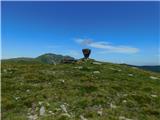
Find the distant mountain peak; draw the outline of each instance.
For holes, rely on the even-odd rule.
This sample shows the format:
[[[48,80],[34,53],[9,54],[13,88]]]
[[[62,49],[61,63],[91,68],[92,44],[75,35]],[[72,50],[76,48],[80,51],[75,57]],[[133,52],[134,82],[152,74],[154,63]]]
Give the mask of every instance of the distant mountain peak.
[[[31,61],[37,62],[35,61],[42,63],[52,64],[56,64],[61,63],[64,59],[75,60],[75,58],[67,55],[65,56],[59,54],[51,53],[47,53],[43,54],[35,58],[20,57],[18,58],[5,59],[5,61],[12,61],[19,62],[17,61],[29,62],[33,62]]]
[[[65,56],[58,54],[50,53],[46,53],[44,54],[43,54],[37,57],[36,59],[41,62],[43,63],[54,64],[60,63],[60,62],[66,58],[69,59],[76,59],[70,56]]]

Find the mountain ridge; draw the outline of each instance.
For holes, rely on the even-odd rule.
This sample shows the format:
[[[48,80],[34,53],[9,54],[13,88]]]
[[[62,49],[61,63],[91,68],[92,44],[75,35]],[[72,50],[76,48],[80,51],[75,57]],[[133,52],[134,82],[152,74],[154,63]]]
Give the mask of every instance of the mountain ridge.
[[[43,54],[38,56],[34,58],[26,57],[11,58],[9,59],[2,59],[2,61],[12,61],[19,62],[17,61],[28,62],[37,62],[49,64],[58,64],[62,62],[65,58],[73,60],[77,60],[77,59],[71,56],[58,54],[52,53],[45,53]],[[159,74],[160,70],[160,65],[156,65],[150,66],[152,65],[147,65],[139,66],[135,65],[123,64],[125,65],[133,67],[135,67],[145,70],[154,72],[158,72]]]
[[[45,53],[39,56],[34,58],[26,57],[11,58],[9,59],[2,59],[2,61],[13,61],[17,62],[21,61],[26,62],[37,62],[49,64],[56,64],[61,63],[63,59],[68,58],[66,59],[71,59],[75,60],[75,58],[67,55],[63,56],[65,55],[56,54],[52,53]]]

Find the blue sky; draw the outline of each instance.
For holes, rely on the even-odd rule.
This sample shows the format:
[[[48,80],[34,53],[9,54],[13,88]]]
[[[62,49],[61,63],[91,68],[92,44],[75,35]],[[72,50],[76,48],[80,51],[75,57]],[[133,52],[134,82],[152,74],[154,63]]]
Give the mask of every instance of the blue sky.
[[[92,50],[91,57],[92,58],[99,60],[117,63],[124,63],[140,65],[155,65],[160,64],[159,59],[159,39],[159,15],[158,17],[159,7],[160,3],[156,2],[36,2],[30,1],[32,2],[2,2],[2,32],[1,30],[2,38],[2,58],[25,57],[35,57],[40,55],[44,53],[54,53],[73,56],[74,57],[79,58],[83,57],[81,50],[83,48],[89,48]]]

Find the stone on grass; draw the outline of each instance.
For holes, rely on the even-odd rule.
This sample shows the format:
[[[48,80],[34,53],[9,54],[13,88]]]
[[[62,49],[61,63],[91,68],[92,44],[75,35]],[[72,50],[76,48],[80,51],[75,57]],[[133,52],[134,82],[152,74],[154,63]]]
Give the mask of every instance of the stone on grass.
[[[26,92],[30,92],[29,88],[28,90],[27,88]]]
[[[159,78],[152,76],[150,76],[150,80],[151,79],[155,80]]]
[[[58,80],[63,83],[66,81],[63,79]]]
[[[38,103],[39,105],[43,105],[41,104],[44,102],[40,101]]]
[[[67,117],[69,117],[70,119],[71,115],[67,113],[63,113],[60,115]]]
[[[101,72],[99,71],[93,71],[94,74],[99,74]]]
[[[128,101],[126,100],[121,101],[124,103],[125,103]]]
[[[42,105],[40,109],[39,113],[40,111],[40,116],[43,116],[45,113],[45,107],[43,106]]]
[[[134,75],[132,74],[128,74],[128,76],[132,77]]]
[[[159,96],[155,95],[151,95],[151,97],[154,97],[155,98]]]
[[[123,70],[119,69],[118,68],[118,72],[121,72]]]
[[[83,120],[89,120],[87,119],[82,115],[80,115],[80,119]]]
[[[127,118],[123,116],[119,116],[119,120],[133,120],[128,118]]]
[[[15,97],[15,100],[17,100],[21,97]]]
[[[51,114],[53,115],[56,114],[52,111],[47,111]]]
[[[7,73],[7,69],[3,69],[3,72],[6,73]]]
[[[127,94],[123,94],[123,97],[127,97],[129,95]]]
[[[51,83],[52,82],[47,83],[50,85]]]
[[[82,69],[84,67],[80,66],[76,66],[78,67],[73,67],[77,69]]]
[[[35,115],[30,115],[28,116],[28,120],[34,120],[38,119],[38,117],[35,113]]]
[[[111,102],[110,107],[114,109],[118,107],[117,106],[112,104]]]
[[[119,116],[119,120],[125,120],[125,117],[123,116]]]
[[[67,113],[67,109],[66,109],[65,105],[60,105],[61,108],[63,112]]]
[[[100,116],[104,115],[103,114],[103,109],[101,107],[101,109],[97,111],[97,114]]]

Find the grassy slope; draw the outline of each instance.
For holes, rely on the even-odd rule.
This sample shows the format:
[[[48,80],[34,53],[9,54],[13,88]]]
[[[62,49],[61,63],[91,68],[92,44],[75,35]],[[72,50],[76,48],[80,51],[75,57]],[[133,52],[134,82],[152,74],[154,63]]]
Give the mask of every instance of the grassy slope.
[[[160,79],[153,80],[149,77],[152,76],[160,78],[160,74],[154,73],[149,72],[134,68],[123,65],[118,65],[107,63],[100,65],[96,65],[88,63],[78,64],[67,64],[51,65],[36,63],[26,63],[2,62],[2,120],[26,120],[30,113],[37,114],[39,120],[78,120],[81,118],[78,116],[82,115],[89,120],[117,120],[125,118],[137,120],[158,120],[160,117]],[[41,106],[46,106],[45,107],[46,111],[44,116],[39,116],[39,110]],[[65,106],[68,112],[71,117],[67,117],[64,113],[64,111],[60,109],[61,104]],[[102,116],[97,114],[98,110],[102,112]],[[101,73],[92,73],[95,71],[99,71]],[[43,102],[42,105],[39,104],[40,101]],[[133,74],[133,76],[129,76],[128,74]],[[54,114],[49,113],[51,110]],[[81,65],[83,67],[76,68]]]

